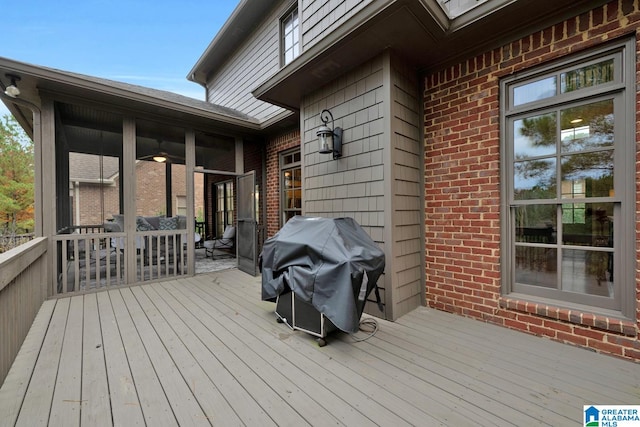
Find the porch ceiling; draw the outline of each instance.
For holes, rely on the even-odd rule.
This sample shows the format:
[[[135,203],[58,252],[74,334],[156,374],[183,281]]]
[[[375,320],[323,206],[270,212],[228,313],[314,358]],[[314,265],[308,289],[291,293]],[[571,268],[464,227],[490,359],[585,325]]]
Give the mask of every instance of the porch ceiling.
[[[413,64],[419,73],[425,73],[502,45],[544,27],[583,12],[607,1],[599,0],[539,0],[535,1],[499,0],[488,1],[455,19],[449,20],[436,2],[421,0],[402,0],[393,2],[372,2],[352,18],[349,25],[343,25],[306,51],[277,74],[254,90],[253,94],[259,99],[290,109],[298,110],[303,96],[316,90],[354,67],[388,49]]]
[[[72,126],[106,130],[116,127],[121,131],[120,119],[97,117],[96,109],[110,112],[112,116],[133,115],[165,123],[173,123],[228,135],[254,135],[260,132],[261,126],[257,120],[239,111],[173,93],[115,81],[38,66],[0,57],[0,87],[3,91],[10,81],[5,77],[7,73],[18,75],[21,79],[18,84],[21,94],[15,100],[1,93],[0,98],[25,130],[33,137],[31,105],[39,108],[43,94],[72,106],[65,111],[63,124]]]

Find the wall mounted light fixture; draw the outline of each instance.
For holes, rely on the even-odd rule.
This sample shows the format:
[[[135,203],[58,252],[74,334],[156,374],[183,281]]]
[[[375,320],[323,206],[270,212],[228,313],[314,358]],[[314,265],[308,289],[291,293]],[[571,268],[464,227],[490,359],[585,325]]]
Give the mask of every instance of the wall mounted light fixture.
[[[342,156],[341,150],[342,148],[342,129],[338,127],[333,129],[328,126],[329,119],[333,128],[334,120],[332,114],[329,110],[325,109],[320,113],[320,118],[323,124],[317,131],[316,134],[318,138],[319,146],[319,152],[323,154],[333,154],[333,159],[336,159]]]
[[[17,81],[20,81],[20,77],[16,75],[12,74],[5,74],[6,77],[9,78],[11,82],[9,86],[7,86],[4,92],[7,95],[13,98],[15,98],[20,95],[20,91],[16,84]]]

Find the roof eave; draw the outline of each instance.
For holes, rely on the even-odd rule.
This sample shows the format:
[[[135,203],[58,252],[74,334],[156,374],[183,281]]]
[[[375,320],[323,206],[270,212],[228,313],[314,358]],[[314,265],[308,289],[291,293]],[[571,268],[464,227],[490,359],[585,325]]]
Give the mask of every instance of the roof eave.
[[[241,0],[225,23],[215,36],[188,74],[187,79],[205,86],[210,75],[229,58],[230,54],[238,49],[238,47],[262,21],[267,11],[271,9],[279,1],[275,0]]]
[[[244,119],[185,104],[175,100],[163,99],[150,95],[136,92],[112,85],[93,80],[91,76],[84,76],[29,64],[5,58],[0,58],[0,70],[8,70],[21,76],[21,88],[31,83],[33,92],[39,92],[77,96],[86,96],[91,93],[95,98],[111,98],[126,101],[128,106],[136,103],[147,108],[161,109],[172,115],[176,113],[181,113],[198,118],[217,121],[231,126],[235,126],[254,131],[258,131],[262,128],[260,122],[256,119],[248,117]],[[4,96],[0,98],[14,115],[17,111],[15,104],[20,104],[21,99]],[[192,101],[205,103],[204,101],[194,100]],[[119,84],[121,82],[111,82]],[[30,88],[25,88],[27,92]]]
[[[521,0],[496,0],[487,2],[450,21],[435,0],[398,0],[393,2],[373,2],[361,10],[345,24],[337,28],[277,73],[253,90],[252,94],[258,99],[292,110],[299,110],[302,98],[367,60],[387,49],[395,52],[422,73],[439,69],[499,46],[607,2],[606,0],[539,0],[532,2]]]

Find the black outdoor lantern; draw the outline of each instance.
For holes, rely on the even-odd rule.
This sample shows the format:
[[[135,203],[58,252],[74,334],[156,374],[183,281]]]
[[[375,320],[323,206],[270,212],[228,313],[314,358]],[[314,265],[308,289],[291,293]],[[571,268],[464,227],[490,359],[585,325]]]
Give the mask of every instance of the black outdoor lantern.
[[[331,120],[331,125],[334,126],[334,120],[332,114],[329,110],[325,109],[320,113],[320,118],[323,124],[317,131],[316,134],[318,138],[319,146],[319,153],[324,154],[333,154],[333,159],[336,159],[342,156],[341,150],[342,148],[342,129],[339,127],[332,129],[326,124]]]

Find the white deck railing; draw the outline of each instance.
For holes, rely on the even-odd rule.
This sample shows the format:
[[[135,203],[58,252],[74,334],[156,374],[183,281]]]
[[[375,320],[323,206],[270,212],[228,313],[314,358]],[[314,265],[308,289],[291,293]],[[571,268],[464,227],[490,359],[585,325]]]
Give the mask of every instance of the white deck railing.
[[[0,383],[1,385],[28,332],[42,303],[47,297],[47,264],[46,260],[47,238],[37,238],[1,254],[0,255]]]

